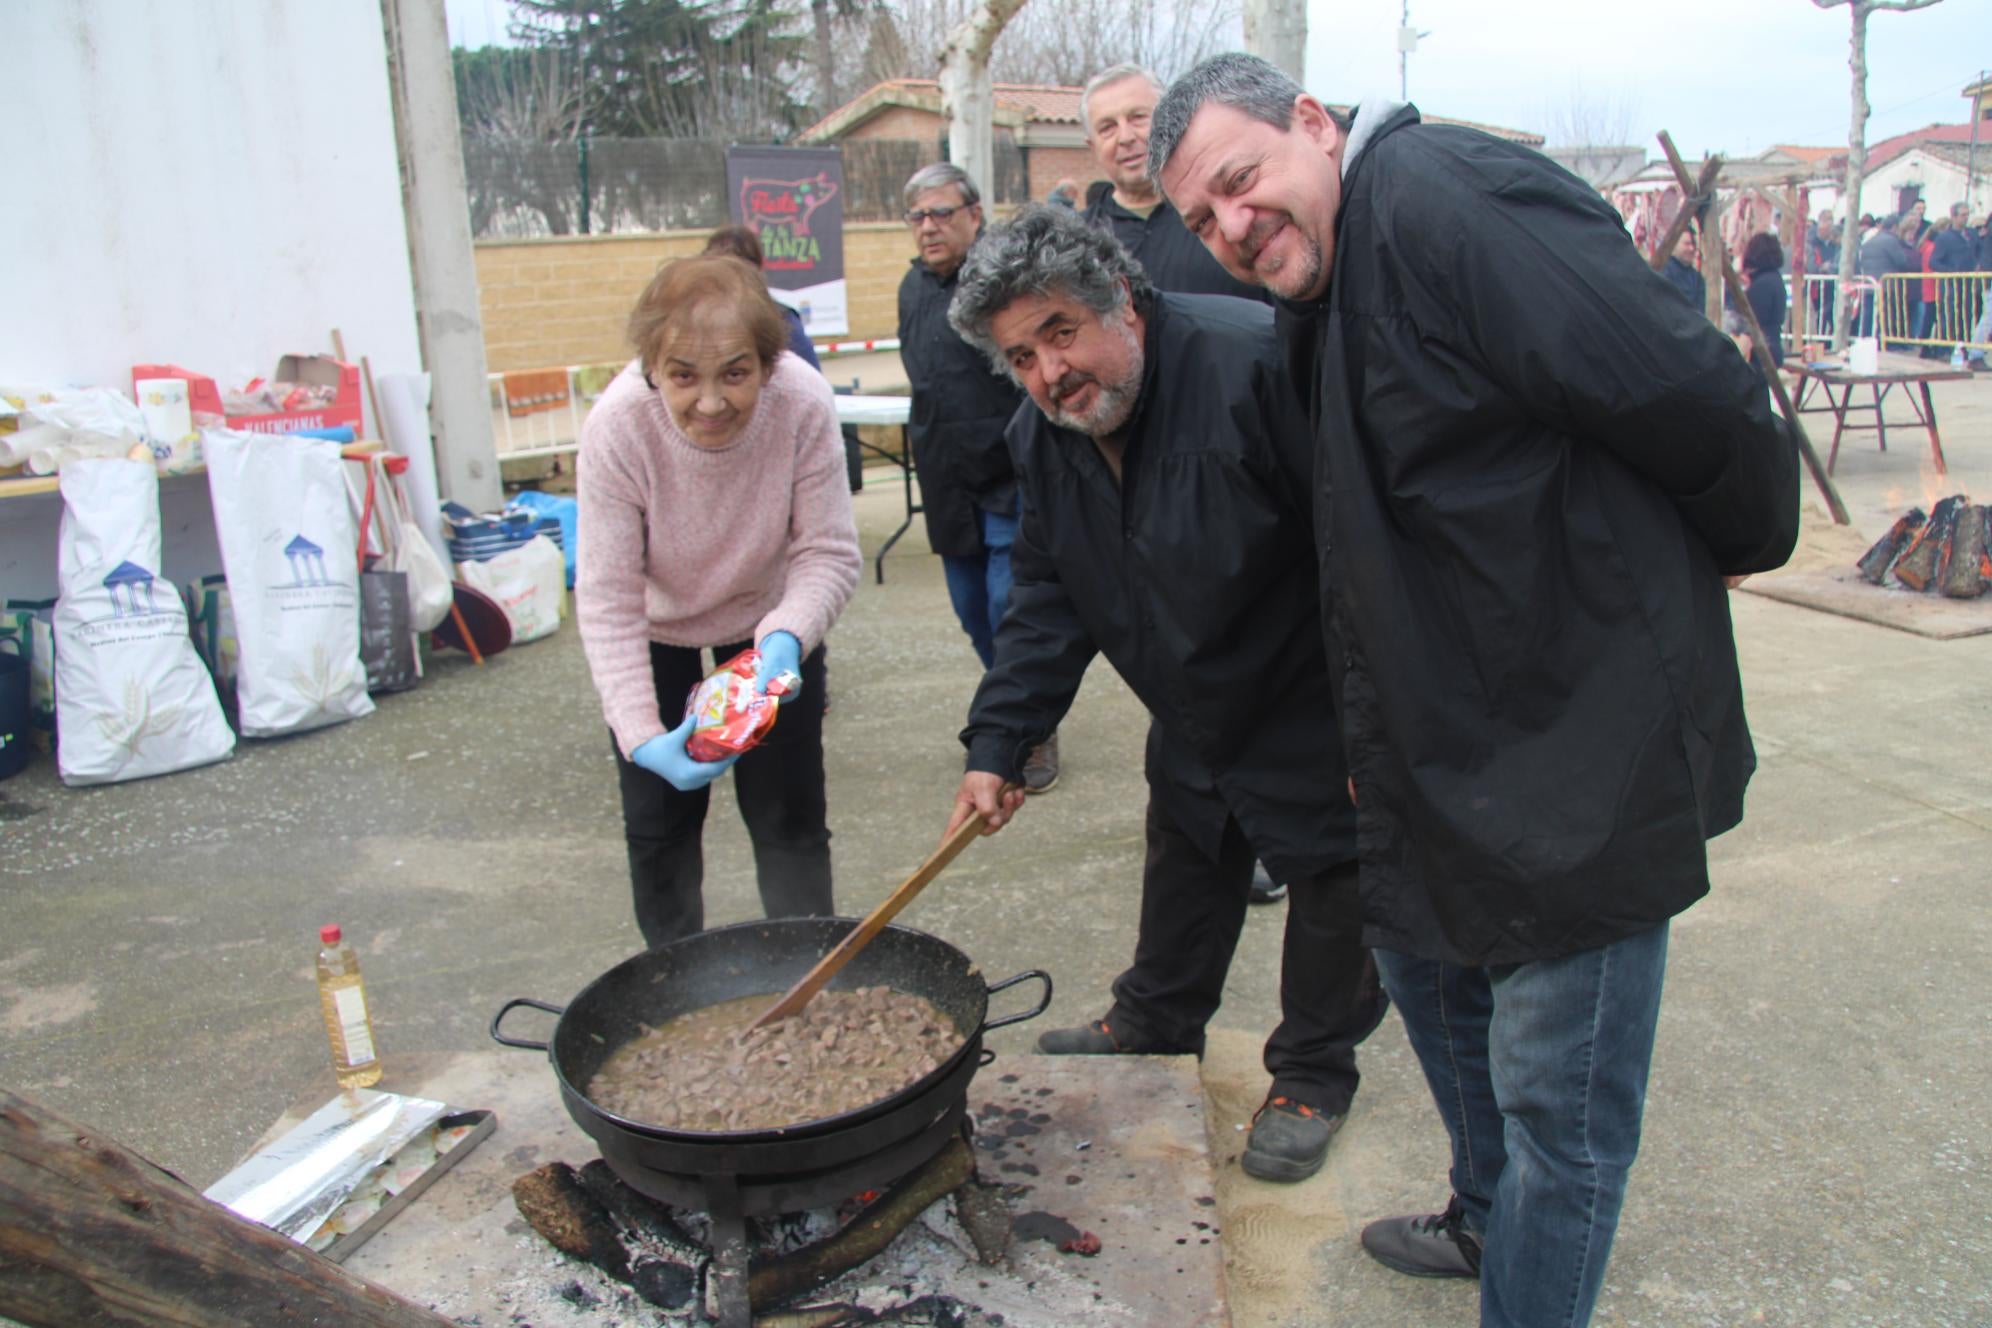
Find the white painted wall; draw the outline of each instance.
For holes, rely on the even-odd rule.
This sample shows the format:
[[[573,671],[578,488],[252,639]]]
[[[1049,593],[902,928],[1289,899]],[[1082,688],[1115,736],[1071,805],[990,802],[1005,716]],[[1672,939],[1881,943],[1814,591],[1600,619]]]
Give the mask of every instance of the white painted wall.
[[[0,234],[0,381],[128,385],[133,363],[171,361],[227,381],[268,374],[283,352],[330,350],[330,329],[341,328],[349,357],[367,356],[376,375],[421,368],[380,8],[371,0],[14,0],[6,5],[6,73],[0,81],[0,154],[9,181]],[[54,525],[59,499],[0,499],[0,594],[53,594]],[[191,512],[175,527],[197,542],[204,523]],[[173,576],[176,548],[169,536],[168,573]],[[205,490],[196,480],[182,502]]]
[[[1926,206],[1925,215],[1932,219],[1945,215],[1954,203],[1969,200],[1974,223],[1983,217],[1992,198],[1992,140],[1980,145],[1978,189],[1972,199],[1965,200],[1965,169],[1913,148],[1864,176],[1861,194],[1863,211],[1881,218],[1896,212],[1897,189],[1920,184]]]

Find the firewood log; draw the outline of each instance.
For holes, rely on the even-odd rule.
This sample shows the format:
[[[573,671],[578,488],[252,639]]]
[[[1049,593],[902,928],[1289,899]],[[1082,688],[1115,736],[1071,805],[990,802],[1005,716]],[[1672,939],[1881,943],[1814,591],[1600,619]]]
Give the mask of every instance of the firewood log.
[[[607,1210],[582,1188],[572,1167],[556,1160],[518,1178],[511,1188],[518,1211],[539,1235],[566,1254],[591,1264],[619,1282],[630,1282],[629,1258]]]
[[[1959,599],[1975,598],[1985,590],[1986,584],[1981,570],[1986,551],[1986,508],[1965,506],[1955,521],[1941,551],[1935,575],[1937,587],[1944,596]]]
[[[339,1324],[368,1328],[449,1328],[451,1321],[400,1298],[297,1244],[206,1199],[165,1171],[120,1145],[12,1093],[0,1089],[0,1314],[32,1327],[102,1324],[106,1328],[164,1328],[200,1323],[205,1328],[267,1328],[271,1325]]]
[[[1942,546],[1963,504],[1962,495],[1941,499],[1933,509],[1930,517],[1910,545],[1897,560],[1892,570],[1898,581],[1913,590],[1922,591],[1928,589],[1934,579],[1937,560]]]
[[[1919,508],[1913,508],[1896,520],[1890,528],[1858,561],[1857,566],[1863,578],[1872,584],[1881,585],[1891,567],[1927,521],[1927,515]]]
[[[770,1308],[803,1294],[882,1252],[926,1207],[968,1182],[974,1172],[974,1156],[968,1145],[957,1137],[932,1159],[862,1211],[834,1236],[754,1267],[750,1275],[750,1300],[757,1310]]]

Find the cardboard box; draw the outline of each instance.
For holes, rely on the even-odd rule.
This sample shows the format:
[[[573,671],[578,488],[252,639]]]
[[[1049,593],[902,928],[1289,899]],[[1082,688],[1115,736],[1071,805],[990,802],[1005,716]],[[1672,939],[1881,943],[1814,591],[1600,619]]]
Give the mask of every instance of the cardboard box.
[[[362,432],[361,386],[359,368],[326,355],[282,355],[269,381],[301,383],[336,388],[332,404],[321,408],[224,417],[228,426],[237,430],[281,434],[297,430],[351,426],[357,434]],[[195,415],[224,415],[222,399],[213,378],[173,365],[136,365],[132,372],[134,384],[142,378],[183,378],[189,383],[189,404]]]

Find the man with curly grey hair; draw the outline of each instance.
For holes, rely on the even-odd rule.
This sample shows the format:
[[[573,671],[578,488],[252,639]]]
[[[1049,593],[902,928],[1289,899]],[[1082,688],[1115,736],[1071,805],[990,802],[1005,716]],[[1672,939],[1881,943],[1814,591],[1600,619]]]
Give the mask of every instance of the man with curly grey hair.
[[[1159,293],[1113,237],[1063,209],[1035,206],[986,234],[965,259],[949,315],[956,328],[1027,391],[1038,409],[1019,411],[1007,434],[1023,500],[1010,605],[962,736],[969,753],[949,831],[975,811],[999,829],[1022,802],[1006,792],[1027,752],[1065,715],[1095,654],[1104,653],[1148,709],[1146,845],[1138,941],[1106,1017],[1040,1038],[1047,1054],[1201,1053],[1243,923],[1255,855],[1290,885],[1281,982],[1282,1020],[1264,1048],[1272,1083],[1241,1160],[1248,1173],[1291,1182],[1317,1172],[1358,1086],[1355,1048],[1380,1021],[1385,1005],[1359,934],[1353,821],[1329,697],[1306,493],[1305,412],[1281,366],[1269,307],[1226,297]]]
[[[1150,168],[1191,229],[1231,271],[1282,296],[1282,339],[1311,405],[1314,510],[1334,674],[1362,833],[1362,891],[1368,938],[1452,1140],[1452,1200],[1443,1213],[1370,1222],[1361,1243],[1381,1263],[1411,1275],[1477,1278],[1484,1328],[1577,1328],[1593,1315],[1638,1141],[1672,919],[1709,891],[1707,840],[1739,823],[1753,760],[1724,580],[1782,564],[1798,534],[1796,451],[1769,409],[1764,383],[1701,313],[1669,294],[1598,193],[1535,152],[1465,127],[1424,124],[1413,107],[1369,102],[1344,121],[1264,59],[1232,53],[1207,60],[1166,91],[1150,125]]]

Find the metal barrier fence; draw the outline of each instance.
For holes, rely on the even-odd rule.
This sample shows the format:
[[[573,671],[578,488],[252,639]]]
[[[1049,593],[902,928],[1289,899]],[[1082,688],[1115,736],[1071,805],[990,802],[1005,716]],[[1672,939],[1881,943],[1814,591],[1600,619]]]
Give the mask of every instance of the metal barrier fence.
[[[1876,335],[1889,347],[1992,349],[1992,272],[1962,273],[1902,273],[1876,278],[1856,277],[1842,299],[1833,298],[1840,282],[1831,274],[1806,274],[1805,341],[1830,342],[1840,319],[1851,319],[1854,336]]]

